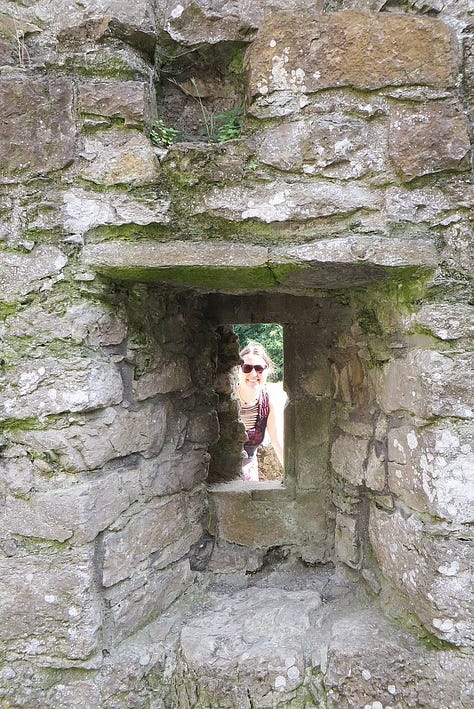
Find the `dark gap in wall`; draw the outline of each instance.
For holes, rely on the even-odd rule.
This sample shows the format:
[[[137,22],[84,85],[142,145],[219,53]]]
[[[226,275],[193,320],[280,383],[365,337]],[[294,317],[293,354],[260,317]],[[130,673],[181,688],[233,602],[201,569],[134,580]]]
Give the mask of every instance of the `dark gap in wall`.
[[[220,142],[223,135],[222,128],[231,124],[233,114],[243,116],[244,92],[242,76],[245,43],[227,41],[187,49],[171,43],[157,59],[159,79],[157,89],[158,111],[166,126],[177,132],[173,142],[191,141]]]

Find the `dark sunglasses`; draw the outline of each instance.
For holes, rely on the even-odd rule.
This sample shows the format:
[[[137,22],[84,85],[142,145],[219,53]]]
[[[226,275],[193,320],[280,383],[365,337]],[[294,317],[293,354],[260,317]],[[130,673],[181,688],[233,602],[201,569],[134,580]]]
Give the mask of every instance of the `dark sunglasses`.
[[[259,364],[255,365],[245,364],[245,363],[241,365],[241,368],[244,373],[249,373],[254,369],[257,374],[260,374],[268,367],[260,365]]]

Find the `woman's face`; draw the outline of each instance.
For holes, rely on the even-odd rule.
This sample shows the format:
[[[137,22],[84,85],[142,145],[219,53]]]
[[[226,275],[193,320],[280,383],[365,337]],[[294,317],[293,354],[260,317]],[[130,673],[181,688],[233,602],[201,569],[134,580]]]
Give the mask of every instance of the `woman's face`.
[[[249,353],[249,354],[244,355],[242,364],[252,366],[251,371],[247,372],[243,371],[242,367],[239,367],[239,383],[256,393],[266,381],[268,376],[268,367],[264,359],[258,355]],[[253,368],[255,366],[261,367],[264,369],[260,372]]]

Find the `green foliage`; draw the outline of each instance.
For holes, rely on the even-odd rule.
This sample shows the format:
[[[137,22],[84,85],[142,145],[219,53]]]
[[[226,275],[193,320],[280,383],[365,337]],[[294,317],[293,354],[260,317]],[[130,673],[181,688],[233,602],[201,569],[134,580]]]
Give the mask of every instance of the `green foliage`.
[[[243,128],[242,109],[241,107],[236,107],[228,111],[216,115],[216,120],[222,124],[217,127],[217,134],[216,138],[218,143],[226,142],[240,137]]]
[[[152,123],[150,133],[150,137],[153,143],[157,145],[163,145],[167,147],[171,146],[176,140],[179,132],[173,128],[166,126],[162,118],[159,118]]]
[[[240,106],[218,114],[208,108],[203,101],[196,79],[193,77],[189,80],[195,92],[192,94],[188,91],[183,91],[196,101],[199,106],[205,131],[207,141],[210,143],[223,143],[240,137],[243,127],[243,108]],[[184,90],[183,86],[173,79],[168,80],[182,90]],[[176,140],[173,137],[168,144],[163,140],[160,141],[166,145],[170,145]],[[172,129],[165,129],[172,132],[178,133]]]
[[[246,346],[249,341],[254,341],[264,346],[273,361],[275,365],[275,371],[269,378],[270,381],[281,381],[283,378],[283,327],[275,323],[259,323],[253,324],[234,325],[234,331],[238,338],[241,349]]]

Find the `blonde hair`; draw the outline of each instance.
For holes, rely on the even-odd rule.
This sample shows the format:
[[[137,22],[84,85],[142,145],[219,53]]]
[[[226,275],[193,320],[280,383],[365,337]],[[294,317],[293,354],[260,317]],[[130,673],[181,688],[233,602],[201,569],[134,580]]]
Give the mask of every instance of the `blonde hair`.
[[[239,353],[240,358],[243,360],[244,356],[250,354],[255,355],[260,357],[264,360],[267,365],[268,369],[268,373],[271,374],[275,371],[275,364],[269,355],[264,346],[257,342],[253,341],[249,341],[247,344]]]

